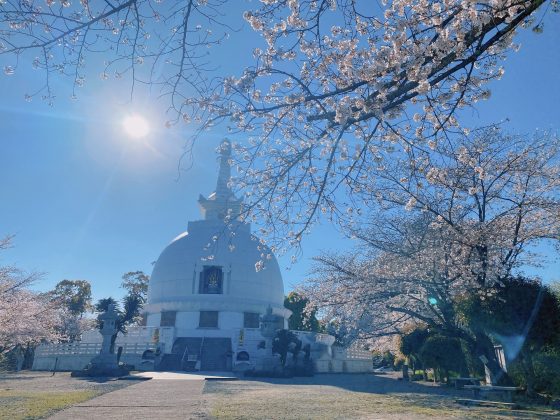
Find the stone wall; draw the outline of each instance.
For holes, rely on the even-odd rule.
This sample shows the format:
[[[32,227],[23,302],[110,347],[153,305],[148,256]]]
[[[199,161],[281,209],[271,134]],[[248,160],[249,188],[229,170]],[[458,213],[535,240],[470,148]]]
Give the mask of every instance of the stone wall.
[[[367,373],[373,371],[372,364],[371,360],[355,360],[349,359],[345,360],[335,359],[330,360],[318,360],[314,361],[314,365],[316,373]]]
[[[321,373],[361,373],[372,372],[373,370],[372,354],[368,351],[360,349],[355,347],[345,348],[334,346],[332,348],[332,358],[324,358],[316,360],[314,362],[316,372]]]
[[[86,343],[76,342],[74,343],[68,343],[41,345],[36,348],[32,370],[51,370],[64,371],[81,370],[101,351],[101,343]],[[150,370],[154,368],[152,362],[142,360],[142,354],[147,350],[155,350],[155,346],[151,343],[144,343],[126,344],[122,344],[123,350],[120,361],[126,364],[134,365],[136,370]]]

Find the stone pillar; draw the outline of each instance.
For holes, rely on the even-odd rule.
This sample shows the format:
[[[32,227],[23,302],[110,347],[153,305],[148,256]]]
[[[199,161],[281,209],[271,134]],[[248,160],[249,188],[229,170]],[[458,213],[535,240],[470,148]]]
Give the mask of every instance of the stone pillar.
[[[261,319],[261,328],[260,326],[262,336],[265,338],[266,348],[271,355],[272,353],[272,340],[276,332],[277,316],[272,314],[272,310],[271,306],[269,306],[265,315]]]

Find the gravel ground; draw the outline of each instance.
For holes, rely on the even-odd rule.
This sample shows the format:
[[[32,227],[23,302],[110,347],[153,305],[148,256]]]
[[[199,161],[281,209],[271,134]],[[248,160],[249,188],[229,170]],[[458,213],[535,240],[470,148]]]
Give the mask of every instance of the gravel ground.
[[[201,393],[205,384],[203,379],[197,380],[153,379],[148,381],[138,382],[134,385],[114,392],[108,393],[84,402],[76,404],[69,408],[59,412],[48,419],[53,420],[75,420],[79,419],[96,420],[105,420],[109,419],[120,420],[155,420],[160,419],[165,420],[206,419],[210,417],[208,410],[209,405],[206,397]]]
[[[455,398],[471,398],[469,391],[460,391],[428,383],[411,383],[397,379],[399,374],[378,375],[366,374],[343,374],[329,375],[323,374],[311,378],[242,380],[233,382],[207,382],[203,392],[209,399],[212,416],[219,419],[410,419],[445,419],[449,418],[464,419],[480,418],[489,419],[518,419],[557,418],[560,413],[552,411],[536,411],[473,407],[465,407],[455,403]]]
[[[54,377],[48,372],[25,372],[18,374],[0,374],[0,393],[21,392],[44,394],[51,392],[72,394],[71,391],[105,395],[86,401],[70,403],[73,407],[55,414],[55,418],[66,419],[98,418],[103,419],[205,419],[391,419],[515,419],[560,418],[560,412],[549,410],[516,410],[460,406],[455,402],[455,398],[471,398],[470,393],[428,383],[412,383],[398,380],[399,374],[391,373],[385,375],[355,374],[317,375],[311,378],[269,379],[242,379],[235,381],[205,381],[192,375],[159,373],[151,380],[142,382],[132,381],[106,381],[72,378],[66,373],[57,373]],[[29,418],[22,415],[9,418]],[[0,396],[0,415],[2,410],[2,400]]]

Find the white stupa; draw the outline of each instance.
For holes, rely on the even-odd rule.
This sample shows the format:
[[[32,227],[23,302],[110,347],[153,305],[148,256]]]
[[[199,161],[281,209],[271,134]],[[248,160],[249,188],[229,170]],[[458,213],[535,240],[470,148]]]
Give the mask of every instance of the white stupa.
[[[145,307],[148,327],[172,327],[174,337],[173,354],[185,353],[193,360],[201,358],[202,369],[231,367],[227,359],[216,354],[222,351],[231,355],[234,364],[240,350],[245,352],[240,359],[251,358],[252,351],[244,343],[255,329],[253,336],[258,337],[260,317],[270,308],[279,321],[278,328],[285,328],[291,312],[283,307],[284,293],[282,277],[276,259],[270,250],[251,234],[250,225],[238,220],[242,204],[229,189],[231,144],[225,140],[220,147],[219,163],[220,167],[215,191],[207,198],[200,196],[198,200],[204,220],[189,222],[187,230],[172,241],[163,251],[155,264],[149,284],[148,301]],[[210,352],[221,360],[204,360],[201,354],[209,353],[208,343],[222,350]],[[264,262],[263,270],[256,268]],[[240,341],[243,345],[238,349]]]

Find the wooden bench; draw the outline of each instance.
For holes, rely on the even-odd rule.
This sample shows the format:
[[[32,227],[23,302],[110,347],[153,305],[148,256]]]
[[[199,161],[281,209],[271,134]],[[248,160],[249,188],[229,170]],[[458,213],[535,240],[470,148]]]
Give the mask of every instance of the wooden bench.
[[[450,378],[449,382],[453,383],[456,389],[462,389],[466,385],[480,385],[480,383],[483,379],[484,378],[463,377],[458,377],[454,378]]]
[[[467,389],[471,389],[473,392],[474,398],[480,399],[486,397],[490,393],[499,394],[497,395],[503,396],[505,401],[510,402],[512,401],[514,393],[522,390],[522,388],[516,387],[501,386],[483,385],[484,386],[476,385],[465,385],[464,388]]]

